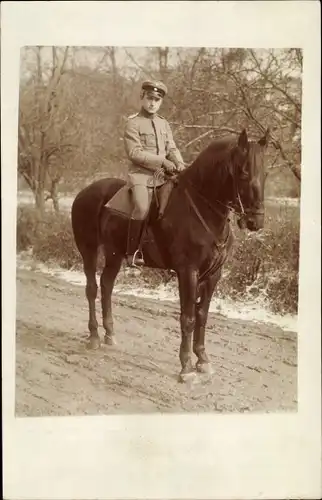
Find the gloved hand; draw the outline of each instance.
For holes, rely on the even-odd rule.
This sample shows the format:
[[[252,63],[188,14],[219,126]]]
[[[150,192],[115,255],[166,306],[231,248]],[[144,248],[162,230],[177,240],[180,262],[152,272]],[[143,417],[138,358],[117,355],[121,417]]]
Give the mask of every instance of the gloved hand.
[[[176,169],[176,167],[174,163],[169,160],[165,159],[164,158],[162,165],[162,167],[165,172],[166,173],[170,175],[175,173]]]
[[[181,163],[179,164],[178,164],[176,168],[177,172],[181,172],[181,171],[185,170],[185,165]]]

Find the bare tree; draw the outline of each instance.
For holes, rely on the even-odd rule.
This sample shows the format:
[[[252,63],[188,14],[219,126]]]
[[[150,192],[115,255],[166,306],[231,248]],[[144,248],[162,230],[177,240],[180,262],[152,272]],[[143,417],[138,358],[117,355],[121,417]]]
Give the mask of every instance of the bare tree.
[[[171,75],[167,75],[176,106],[172,121],[181,144],[187,148],[193,147],[192,158],[210,137],[224,134],[229,131],[236,132],[245,126],[256,139],[268,126],[271,131],[271,164],[289,169],[299,182],[301,178],[300,166],[301,136],[301,75],[302,55],[299,49],[270,50],[260,51],[247,49],[210,49],[200,48],[193,53],[180,48],[177,66]]]
[[[48,196],[53,198],[55,207],[58,211],[57,187],[61,174],[61,169],[53,168],[54,160],[62,160],[62,156],[71,149],[71,144],[64,133],[64,126],[69,117],[68,106],[63,107],[58,105],[59,94],[64,94],[64,87],[59,84],[64,73],[68,52],[68,46],[59,52],[54,46],[52,50],[52,58],[48,74],[42,56],[43,47],[39,46],[34,49],[36,64],[35,78],[31,77],[26,84],[21,85],[20,96],[18,143],[18,170],[25,180],[34,194],[36,206],[41,214],[43,214],[46,196],[46,186],[49,186]]]
[[[126,174],[127,163],[122,140],[125,118],[137,110],[140,82],[146,78],[159,78],[164,80],[169,89],[169,94],[163,105],[162,112],[172,124],[175,138],[187,164],[208,144],[211,138],[239,132],[245,126],[254,138],[259,137],[268,126],[271,131],[271,164],[291,172],[300,180],[301,102],[301,80],[302,54],[299,49],[271,50],[260,51],[247,49],[174,48],[164,47],[142,49],[106,47],[30,47],[28,51],[31,62],[25,65],[26,70],[21,79],[19,121],[19,171],[34,194],[37,208],[43,213],[46,198],[52,198],[56,210],[59,209],[58,196],[63,184],[73,189],[98,176],[109,175],[122,177]]]
[[[234,83],[234,94],[224,98],[241,111],[260,133],[269,126],[271,131],[270,140],[279,155],[282,163],[290,169],[299,181],[301,177],[300,162],[301,112],[301,79],[302,61],[297,49],[287,49],[282,51],[271,50],[266,52],[265,56],[261,56],[254,50],[248,50],[246,64],[237,66],[223,72],[228,79]]]

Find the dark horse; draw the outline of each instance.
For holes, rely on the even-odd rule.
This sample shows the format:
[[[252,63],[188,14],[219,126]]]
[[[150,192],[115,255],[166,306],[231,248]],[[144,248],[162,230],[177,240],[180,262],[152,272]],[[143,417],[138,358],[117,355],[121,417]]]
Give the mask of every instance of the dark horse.
[[[211,373],[211,368],[205,347],[205,330],[211,298],[222,272],[222,267],[230,251],[233,239],[228,215],[232,209],[237,215],[238,226],[254,232],[264,227],[264,154],[267,143],[268,131],[260,141],[249,141],[244,129],[238,138],[216,140],[203,150],[192,164],[177,176],[177,180],[162,218],[158,218],[158,205],[155,198],[152,200],[146,234],[142,249],[147,266],[175,271],[178,280],[181,310],[180,320],[181,331],[180,359],[182,367],[179,380],[184,380],[194,373],[192,361],[192,350],[197,358],[196,370],[200,372]],[[89,307],[89,348],[97,348],[100,344],[95,307],[95,300],[97,296],[96,270],[98,249],[101,244],[104,248],[105,266],[100,279],[103,326],[105,330],[105,344],[115,344],[111,303],[111,297],[115,280],[126,252],[128,219],[111,212],[105,205],[124,184],[123,180],[106,178],[92,183],[77,195],[72,206],[72,225],[76,244],[83,259],[84,272],[87,280],[86,291]]]

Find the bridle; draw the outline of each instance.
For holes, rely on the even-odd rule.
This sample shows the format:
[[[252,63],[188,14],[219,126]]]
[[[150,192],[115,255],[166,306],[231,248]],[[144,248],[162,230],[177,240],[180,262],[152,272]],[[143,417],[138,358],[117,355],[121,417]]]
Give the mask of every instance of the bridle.
[[[233,173],[232,175],[233,179],[234,201],[233,208],[232,209],[233,211],[241,221],[245,219],[250,216],[264,216],[264,210],[260,208],[259,209],[255,208],[255,209],[244,208],[241,198],[239,190],[238,181],[237,177],[239,177],[239,181],[247,180],[249,183],[249,173],[245,174],[245,167],[248,161],[248,154],[247,154],[241,167],[239,165],[240,171],[241,169],[242,174],[238,176],[236,172],[237,168],[233,168]]]
[[[189,180],[187,183],[201,200],[217,215],[225,219],[226,214],[224,214],[215,207],[219,205],[227,209],[236,215],[240,221],[250,216],[258,216],[264,215],[264,211],[261,209],[251,209],[245,208],[241,199],[238,183],[238,178],[237,169],[235,166],[232,170],[233,188],[233,193],[234,193],[232,202],[226,204],[216,199],[211,202],[199,192],[197,188]],[[211,232],[208,226],[192,198],[190,193],[186,187],[185,192],[193,209],[204,227],[209,232]],[[241,172],[244,172],[248,160],[248,156],[247,154],[241,167],[239,165]],[[249,180],[247,173],[239,175],[239,180]],[[229,152],[231,155],[233,148]]]

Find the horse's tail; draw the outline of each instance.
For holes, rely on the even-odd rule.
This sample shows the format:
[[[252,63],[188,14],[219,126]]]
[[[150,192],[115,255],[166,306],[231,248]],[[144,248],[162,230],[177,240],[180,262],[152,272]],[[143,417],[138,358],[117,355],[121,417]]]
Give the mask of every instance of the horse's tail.
[[[97,250],[100,245],[100,215],[103,207],[120,188],[125,184],[123,180],[106,178],[95,182],[85,188],[77,194],[71,208],[71,218],[72,228],[76,245],[81,253],[85,248],[93,250]]]

